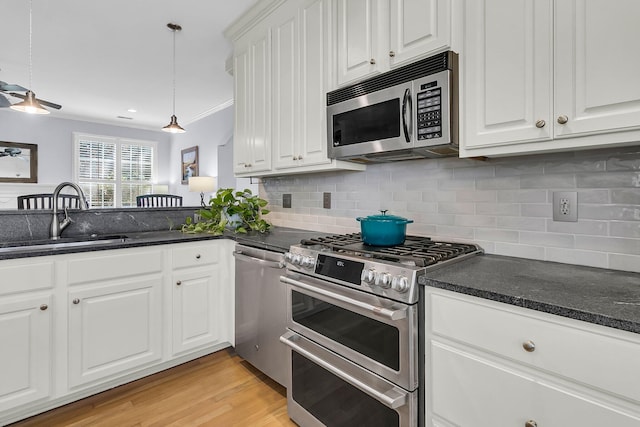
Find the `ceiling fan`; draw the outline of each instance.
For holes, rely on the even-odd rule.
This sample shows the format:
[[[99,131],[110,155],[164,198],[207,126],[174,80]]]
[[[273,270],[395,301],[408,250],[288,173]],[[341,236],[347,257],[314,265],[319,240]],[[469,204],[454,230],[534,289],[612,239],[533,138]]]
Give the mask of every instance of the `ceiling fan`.
[[[15,97],[25,100],[30,98],[35,99],[41,104],[58,110],[62,108],[62,106],[51,102],[40,99],[35,98],[35,94],[30,90],[19,85],[11,84],[5,83],[7,82],[0,81],[0,92]],[[0,108],[8,107],[12,105],[5,95],[0,95]],[[26,92],[23,94],[16,92]]]

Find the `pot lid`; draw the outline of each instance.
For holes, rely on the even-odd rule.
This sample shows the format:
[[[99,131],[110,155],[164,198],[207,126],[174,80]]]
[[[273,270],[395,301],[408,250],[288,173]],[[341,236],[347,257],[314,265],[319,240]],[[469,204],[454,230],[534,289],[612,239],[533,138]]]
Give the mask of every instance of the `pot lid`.
[[[386,215],[387,210],[380,210],[381,214],[374,215],[370,215],[366,217],[362,218],[358,218],[359,221],[363,220],[382,221],[396,222],[400,221],[405,222],[414,222],[411,220],[409,220],[403,217],[398,216],[394,215]]]

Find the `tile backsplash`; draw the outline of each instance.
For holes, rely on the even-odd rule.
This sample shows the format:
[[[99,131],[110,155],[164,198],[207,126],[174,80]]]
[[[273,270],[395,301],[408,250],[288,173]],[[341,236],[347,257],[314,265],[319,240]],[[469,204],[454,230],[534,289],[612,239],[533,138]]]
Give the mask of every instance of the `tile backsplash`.
[[[266,218],[275,225],[335,233],[359,232],[359,226],[356,217],[376,214],[384,208],[391,214],[413,219],[415,223],[407,225],[407,234],[429,236],[436,239],[476,242],[488,253],[640,272],[640,146],[562,153],[477,160],[452,158],[419,160],[369,165],[365,172],[342,172],[267,178],[260,185],[260,195],[269,201],[270,214]],[[578,191],[578,222],[557,222],[552,219],[553,191]],[[331,192],[332,209],[324,209],[322,204],[323,192]],[[292,195],[292,208],[281,207],[284,193]]]

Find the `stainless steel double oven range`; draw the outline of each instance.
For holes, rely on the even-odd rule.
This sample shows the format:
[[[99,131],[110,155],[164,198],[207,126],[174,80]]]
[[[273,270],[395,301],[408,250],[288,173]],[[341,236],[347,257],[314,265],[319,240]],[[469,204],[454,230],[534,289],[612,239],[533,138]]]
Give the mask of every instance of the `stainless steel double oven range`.
[[[423,287],[418,284],[429,269],[438,268],[482,252],[479,247],[469,244],[437,242],[425,237],[408,237],[403,245],[387,248],[362,245],[359,233],[304,240],[300,244],[292,246],[285,256],[287,271],[279,280],[287,286],[287,332],[279,339],[288,346],[288,410],[290,418],[301,426],[366,427],[420,426],[424,424],[423,404],[424,356],[424,326]]]

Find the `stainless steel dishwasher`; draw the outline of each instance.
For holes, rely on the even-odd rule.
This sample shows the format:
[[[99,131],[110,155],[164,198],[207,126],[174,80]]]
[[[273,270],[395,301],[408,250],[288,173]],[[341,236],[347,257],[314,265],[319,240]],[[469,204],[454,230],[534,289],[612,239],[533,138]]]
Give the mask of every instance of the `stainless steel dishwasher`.
[[[234,251],[235,263],[235,349],[240,356],[280,384],[285,386],[287,371],[287,348],[278,340],[286,330],[286,288],[280,283],[279,278],[284,268],[284,254],[237,244]]]

